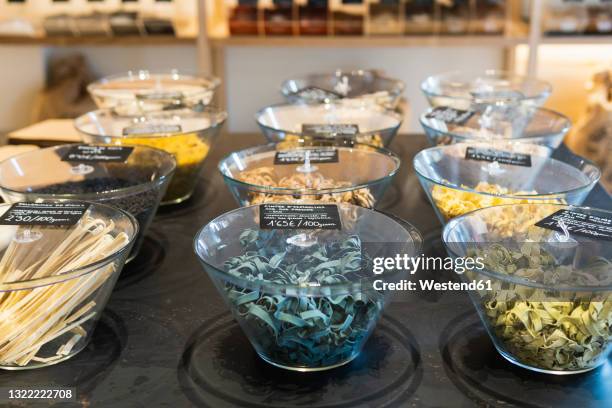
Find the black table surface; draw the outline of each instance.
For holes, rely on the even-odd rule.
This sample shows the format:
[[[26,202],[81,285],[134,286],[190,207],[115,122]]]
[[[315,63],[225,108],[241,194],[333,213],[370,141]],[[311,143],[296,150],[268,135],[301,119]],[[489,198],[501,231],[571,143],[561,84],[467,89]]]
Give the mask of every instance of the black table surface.
[[[46,403],[39,406],[132,407],[353,407],[469,407],[473,406],[526,407],[612,407],[612,361],[587,374],[564,376],[543,375],[516,367],[499,356],[486,334],[465,292],[401,292],[387,309],[360,357],[344,367],[320,373],[295,373],[275,368],[260,360],[235,322],[193,253],[193,238],[199,228],[218,215],[237,206],[216,170],[218,160],[230,151],[264,142],[262,135],[222,135],[212,150],[194,197],[184,204],[160,210],[148,233],[140,255],[124,269],[89,346],[71,360],[47,368],[16,372],[0,372],[0,388],[75,387],[79,403]],[[403,166],[378,208],[407,220],[419,229],[425,238],[425,251],[440,252],[440,224],[423,193],[412,168],[412,156],[428,144],[423,135],[398,135],[391,147],[403,159]],[[602,187],[597,185],[584,204],[611,210],[612,201]],[[562,157],[570,154],[563,146],[555,154]],[[449,280],[449,276],[432,276],[441,281]],[[8,406],[34,406],[18,402]]]

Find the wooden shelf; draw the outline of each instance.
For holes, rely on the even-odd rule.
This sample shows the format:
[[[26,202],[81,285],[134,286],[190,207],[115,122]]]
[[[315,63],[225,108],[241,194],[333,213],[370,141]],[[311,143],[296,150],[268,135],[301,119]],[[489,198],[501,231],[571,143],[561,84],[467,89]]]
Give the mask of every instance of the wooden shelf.
[[[249,46],[272,47],[294,46],[303,47],[398,47],[443,46],[506,46],[524,43],[527,39],[521,38],[513,38],[500,35],[451,35],[445,36],[441,35],[399,36],[384,36],[379,36],[232,36],[220,38],[209,38],[212,46]]]
[[[95,46],[112,46],[116,45],[121,46],[160,45],[180,45],[182,44],[195,45],[196,41],[196,37],[186,37],[164,36],[72,36],[30,37],[8,36],[0,36],[0,45],[33,45],[56,46],[76,46],[80,45]]]
[[[575,35],[559,36],[555,35],[551,36],[543,35],[541,39],[542,44],[612,44],[612,35]]]

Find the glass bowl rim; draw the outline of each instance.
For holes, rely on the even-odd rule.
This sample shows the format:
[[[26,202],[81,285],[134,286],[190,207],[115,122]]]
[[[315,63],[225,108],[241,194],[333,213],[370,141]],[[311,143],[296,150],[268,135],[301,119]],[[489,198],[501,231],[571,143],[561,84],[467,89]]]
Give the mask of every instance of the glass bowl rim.
[[[344,75],[359,76],[365,76],[367,72],[372,75],[372,77],[390,82],[392,89],[388,91],[392,96],[397,98],[406,88],[406,84],[402,81],[396,78],[393,78],[372,69],[360,69],[348,70],[338,69],[332,72],[322,72],[310,73],[283,80],[281,84],[281,93],[286,98],[290,98],[295,96],[295,92],[288,92],[288,86],[289,82],[306,81],[311,77],[336,77]],[[362,95],[355,97],[358,98]]]
[[[474,97],[456,96],[451,96],[447,95],[427,89],[427,85],[431,80],[458,74],[464,74],[478,76],[478,75],[491,76],[500,76],[517,80],[521,82],[531,81],[543,87],[543,90],[536,94],[519,98],[519,100],[524,101],[534,100],[546,95],[550,95],[552,92],[552,86],[549,82],[536,78],[531,78],[525,75],[519,75],[507,70],[495,69],[487,69],[471,72],[463,70],[454,70],[428,76],[420,83],[420,88],[423,93],[428,96],[441,97],[456,100],[472,101]]]
[[[370,151],[374,150],[377,154],[381,154],[392,160],[395,165],[393,170],[387,175],[367,182],[344,187],[340,187],[321,189],[314,189],[274,187],[258,185],[242,181],[228,175],[223,171],[222,166],[236,154],[248,154],[261,149],[264,153],[283,150],[276,150],[277,145],[284,142],[272,142],[267,144],[255,146],[236,151],[229,154],[222,158],[217,167],[225,181],[245,187],[250,190],[266,193],[292,195],[298,193],[312,195],[341,193],[365,188],[393,178],[397,173],[401,165],[401,159],[397,154],[386,148],[357,143],[350,146],[322,146],[322,148],[326,148],[345,149],[351,152],[355,146],[364,146]],[[311,148],[317,148],[317,146],[305,146],[301,148],[293,148],[287,150],[307,150]]]
[[[200,262],[206,265],[206,273],[210,270],[215,277],[222,280],[247,289],[276,293],[289,290],[295,292],[295,296],[306,296],[310,297],[329,296],[330,294],[320,293],[325,289],[339,289],[342,291],[332,294],[337,295],[345,293],[352,293],[365,290],[374,290],[372,284],[377,280],[402,274],[401,270],[395,269],[391,272],[386,272],[381,275],[375,275],[348,282],[341,282],[316,285],[283,284],[262,280],[250,280],[231,275],[204,259],[198,249],[199,240],[209,225],[235,213],[244,212],[260,206],[260,203],[237,208],[222,214],[209,221],[197,231],[194,237],[192,247]],[[405,243],[411,243],[415,246],[412,256],[416,256],[420,254],[423,248],[423,239],[422,235],[415,226],[397,216],[347,203],[326,203],[355,209],[362,211],[380,214],[393,222],[405,231],[410,240]]]
[[[113,197],[118,198],[149,190],[170,180],[176,170],[177,164],[176,160],[173,155],[163,150],[143,145],[135,145],[130,147],[153,151],[165,160],[169,159],[168,163],[171,165],[165,173],[152,180],[130,186],[91,193],[40,193],[17,190],[16,189],[3,186],[0,180],[0,190],[15,194],[26,195],[35,195],[51,200],[94,201],[102,197],[107,198]],[[6,163],[15,159],[23,158],[29,154],[38,153],[79,145],[84,145],[81,143],[58,145],[22,153],[8,158],[0,162],[0,170]],[[97,144],[86,144],[95,146]]]
[[[196,71],[176,69],[169,69],[165,70],[161,69],[156,70],[142,69],[134,69],[106,76],[105,76],[87,85],[87,91],[93,95],[100,90],[102,86],[116,80],[126,79],[131,82],[138,82],[144,80],[140,78],[140,74],[145,74],[147,80],[153,77],[174,76],[178,76],[177,80],[196,80],[199,82],[205,82],[200,90],[196,94],[204,92],[213,91],[219,87],[221,83],[220,78],[210,75],[201,74]],[[169,78],[174,81],[175,79]]]
[[[560,209],[577,210],[585,210],[593,212],[605,213],[612,218],[612,211],[593,207],[556,203],[552,204],[544,203],[518,203],[514,204],[506,204],[489,207],[485,207],[471,211],[449,220],[443,228],[442,233],[442,239],[444,246],[449,253],[456,257],[462,257],[452,250],[448,242],[448,237],[457,225],[480,211],[484,212],[488,210],[497,209],[504,207],[507,208],[519,206],[538,206],[543,205],[556,207]],[[573,286],[554,288],[549,284],[545,284],[528,280],[524,278],[492,271],[488,269],[484,269],[475,272],[504,282],[508,282],[532,288],[542,289],[552,291],[557,290],[561,291],[580,292],[601,292],[612,291],[612,284],[605,286]]]
[[[417,160],[427,151],[455,148],[463,146],[486,145],[490,143],[474,141],[475,142],[467,142],[431,147],[422,150],[415,155],[413,159],[413,168],[418,177],[434,184],[453,190],[493,197],[511,199],[548,200],[552,197],[556,197],[560,195],[565,195],[592,187],[599,182],[601,175],[601,171],[597,165],[591,161],[581,156],[577,156],[586,165],[591,166],[596,173],[594,177],[589,177],[589,183],[567,190],[551,193],[523,194],[496,194],[492,193],[475,191],[474,188],[464,188],[451,183],[440,180],[435,180],[428,177],[421,173],[417,168]],[[584,174],[581,170],[571,164],[561,160],[551,157],[545,157],[545,161],[550,161],[563,163],[574,168]],[[499,139],[502,141],[507,141],[512,139]],[[540,147],[545,148],[544,146],[532,145]],[[523,145],[531,145],[526,143]]]
[[[542,134],[536,134],[528,135],[524,132],[519,136],[511,138],[505,138],[495,139],[498,140],[519,141],[528,140],[526,141],[542,138],[551,138],[556,136],[565,135],[568,133],[572,126],[571,120],[565,115],[559,112],[546,108],[538,107],[536,108],[532,108],[533,111],[540,111],[547,114],[552,114],[556,119],[560,119],[564,124],[561,130],[554,133]],[[462,139],[462,141],[481,141],[486,142],[486,139],[479,139],[465,134],[461,134],[450,131],[444,131],[435,129],[428,125],[427,121],[432,119],[426,118],[426,115],[433,111],[435,107],[429,107],[427,111],[420,115],[419,122],[426,132],[438,133],[446,136],[450,136],[454,138]],[[476,130],[475,128],[469,128]]]
[[[128,237],[128,243],[118,250],[95,262],[78,268],[67,271],[61,274],[43,278],[24,280],[26,281],[16,281],[4,283],[0,283],[0,293],[34,289],[53,285],[81,277],[89,274],[108,264],[118,258],[125,253],[127,257],[128,248],[130,249],[140,230],[140,226],[134,216],[124,210],[105,204],[95,202],[83,201],[72,201],[90,204],[89,210],[96,207],[101,207],[115,215],[119,214],[123,217],[127,218],[132,227],[132,235]],[[0,203],[0,208],[5,207],[9,207],[13,204],[5,203]],[[45,200],[41,202],[57,202],[63,200]],[[117,273],[120,271],[115,271],[112,273]]]
[[[209,105],[208,105],[201,111],[196,111],[186,108],[174,110],[147,112],[142,114],[132,115],[122,115],[116,114],[112,108],[97,109],[81,115],[74,120],[74,126],[79,133],[83,134],[96,139],[105,138],[109,137],[115,139],[159,139],[171,137],[179,137],[197,133],[205,132],[220,128],[226,122],[228,115],[225,110]],[[187,111],[208,118],[216,119],[206,127],[200,129],[188,131],[162,133],[153,135],[113,135],[94,133],[89,132],[82,129],[84,124],[93,123],[91,117],[98,117],[103,114],[111,116],[112,120],[123,119],[146,118],[144,119],[151,120],[153,116],[164,115],[169,115],[173,113],[181,113]]]
[[[381,128],[365,132],[359,131],[356,136],[366,136],[378,133],[391,131],[395,132],[401,127],[403,120],[401,116],[396,112],[381,107],[379,108],[368,106],[344,106],[338,103],[330,102],[326,103],[317,104],[299,103],[280,103],[266,106],[255,113],[255,119],[258,125],[267,132],[278,133],[286,133],[303,137],[310,137],[301,131],[295,131],[278,128],[276,128],[263,124],[260,120],[266,111],[287,107],[299,107],[305,109],[312,109],[316,107],[334,107],[334,109],[361,110],[360,111],[370,112],[375,111],[385,116],[390,117],[397,121],[396,125],[385,128]]]

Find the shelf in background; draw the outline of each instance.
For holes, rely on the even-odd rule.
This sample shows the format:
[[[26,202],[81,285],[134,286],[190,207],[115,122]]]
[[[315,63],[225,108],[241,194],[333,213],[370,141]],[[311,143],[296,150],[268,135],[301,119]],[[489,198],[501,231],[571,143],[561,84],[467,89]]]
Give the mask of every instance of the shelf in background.
[[[215,46],[251,46],[274,47],[290,46],[313,47],[401,47],[412,46],[416,47],[423,46],[504,46],[521,44],[525,42],[526,38],[513,38],[500,35],[459,35],[453,36],[429,35],[409,36],[395,35],[385,36],[378,36],[232,36],[216,38],[210,38],[211,44]]]
[[[612,35],[572,35],[563,36],[557,35],[543,35],[541,39],[541,44],[612,44]]]
[[[33,45],[56,46],[76,46],[80,45],[97,46],[112,46],[117,45],[121,46],[160,45],[195,45],[196,41],[196,37],[187,37],[165,36],[158,36],[54,36],[48,37],[44,36],[36,37],[0,36],[0,45]]]

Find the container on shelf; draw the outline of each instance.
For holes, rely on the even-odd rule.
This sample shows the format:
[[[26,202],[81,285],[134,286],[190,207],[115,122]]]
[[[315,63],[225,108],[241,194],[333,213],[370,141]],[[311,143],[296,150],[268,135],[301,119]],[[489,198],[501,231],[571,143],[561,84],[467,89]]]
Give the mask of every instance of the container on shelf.
[[[404,6],[405,34],[410,35],[427,35],[437,32],[436,11],[435,0],[407,0]]]
[[[291,212],[310,211],[338,216],[332,222],[340,229],[267,229],[269,224],[259,224],[268,211],[285,211],[276,204],[266,204],[266,209],[258,205],[240,208],[224,214],[204,226],[195,237],[194,248],[201,263],[259,356],[268,363],[284,369],[305,372],[326,370],[344,365],[357,357],[374,329],[393,293],[380,286],[386,282],[397,282],[405,275],[401,269],[376,274],[367,260],[367,256],[417,256],[421,254],[422,238],[415,228],[379,212],[348,204],[329,204],[325,207],[302,206],[289,208]]]
[[[142,25],[146,34],[152,36],[156,35],[169,36],[175,36],[176,32],[173,21],[167,18],[157,17],[152,16],[148,17],[142,17]]]
[[[421,89],[432,107],[446,106],[462,110],[476,110],[493,109],[501,111],[509,111],[528,106],[537,107],[543,104],[552,92],[552,86],[547,82],[542,80],[529,78],[503,71],[489,69],[481,72],[467,72],[457,71],[434,75],[427,78],[421,83]]]
[[[296,143],[294,147],[284,148],[282,143],[263,145],[231,153],[219,163],[219,169],[227,186],[240,205],[244,206],[272,202],[312,202],[331,203],[346,202],[368,208],[372,208],[380,201],[400,166],[400,158],[387,149],[357,144],[340,144],[328,146],[319,146],[315,143]]]
[[[299,21],[298,25],[299,29],[299,34],[301,35],[324,36],[328,34],[330,16],[329,18],[328,1],[326,0],[308,0],[305,5],[300,5],[298,9]]]
[[[598,209],[555,204],[527,203],[484,208],[454,219],[447,224],[443,231],[443,239],[449,255],[455,258],[480,259],[484,267],[471,270],[462,275],[462,281],[481,281],[486,290],[469,290],[470,297],[487,332],[498,352],[511,363],[536,372],[551,374],[575,374],[587,372],[609,361],[612,350],[612,244],[608,226],[608,239],[602,239],[600,233],[593,225],[612,220],[612,212]]]
[[[544,146],[498,140],[493,142],[469,142],[429,148],[421,151],[414,158],[414,169],[420,182],[440,220],[444,224],[453,218],[477,209],[496,205],[522,203],[555,203],[581,205],[591,190],[599,180],[601,174],[597,166],[585,159],[575,156],[572,160],[562,161],[550,157],[550,149]]]
[[[588,11],[584,4],[579,3],[554,0],[550,1],[544,3],[544,15],[542,19],[543,31],[549,35],[574,35],[584,33],[589,23]]]
[[[366,30],[369,35],[403,35],[403,24],[400,4],[400,0],[382,0],[378,3],[369,3],[369,18],[366,22]]]
[[[230,12],[229,23],[229,30],[231,35],[259,35],[259,19],[258,0],[238,0],[238,4],[233,7]]]
[[[139,223],[139,232],[134,242],[128,261],[137,255],[145,235],[175,170],[176,163],[172,155],[163,151],[143,146],[136,146],[131,149],[111,150],[101,147],[82,145],[62,145],[28,152],[11,158],[0,163],[0,193],[6,202],[33,202],[39,200],[64,200],[97,202],[114,206],[132,214]]]
[[[174,204],[187,200],[192,194],[209,151],[227,117],[226,112],[210,107],[197,111],[186,109],[149,113],[139,116],[127,117],[115,115],[111,110],[99,110],[88,113],[76,119],[75,124],[86,143],[134,146],[132,145],[143,145],[158,148],[174,155],[177,163],[176,170],[161,204]]]
[[[131,36],[144,34],[139,21],[137,12],[121,11],[110,13],[109,18],[109,22],[112,34],[116,36]]]
[[[470,22],[471,11],[470,6],[470,0],[454,0],[451,2],[439,2],[440,14],[441,21],[440,22],[440,33],[443,34],[455,35],[460,34],[467,34]]]
[[[203,105],[208,105],[220,83],[219,78],[192,75],[173,69],[174,70],[162,71],[136,70],[121,74],[108,76],[90,84],[87,88],[97,106],[102,109],[108,108],[112,109],[117,113],[125,116],[142,114],[142,113]]]
[[[340,0],[338,1],[332,2],[331,12],[332,16],[332,30],[334,35],[347,35],[360,36],[364,34],[366,6],[363,0]]]
[[[476,34],[503,34],[504,30],[506,10],[506,2],[503,0],[475,0],[473,18],[470,19],[470,32]]]
[[[74,36],[77,32],[75,24],[74,17],[68,14],[57,14],[44,17],[42,24],[45,32],[45,36]]]
[[[99,13],[92,13],[94,14],[81,15],[74,17],[74,24],[76,31],[81,36],[108,36],[111,34],[109,18],[107,14]]]
[[[75,213],[74,225],[0,225],[0,235],[2,242],[0,256],[3,267],[0,276],[0,307],[3,313],[0,329],[4,343],[0,352],[0,369],[19,370],[38,368],[56,364],[73,357],[85,348],[90,341],[119,274],[130,251],[138,230],[137,222],[131,215],[116,208],[95,203],[61,202],[62,208]],[[35,204],[38,212],[43,205],[48,208],[54,202],[42,201]],[[1,204],[0,214],[6,214],[11,204]]]
[[[607,3],[602,2],[596,6],[591,6],[588,8],[589,16],[589,23],[586,30],[587,34],[608,35],[612,34],[612,3]]]
[[[284,81],[281,86],[281,92],[287,101],[293,103],[306,103],[313,104],[328,103],[338,101],[357,104],[372,103],[388,109],[396,109],[400,102],[405,86],[402,81],[384,76],[373,70],[359,70],[349,71],[337,70],[332,73],[316,73]]]
[[[284,142],[284,146],[290,146],[303,140],[344,140],[376,146],[388,146],[393,138],[397,133],[402,122],[400,115],[386,109],[370,106],[346,106],[339,104],[322,104],[318,105],[292,104],[282,104],[265,107],[256,114],[256,120],[265,137],[272,142]]]
[[[290,36],[294,34],[294,28],[296,8],[294,7],[293,0],[274,0],[271,8],[263,8],[264,30],[266,35],[275,35]]]
[[[433,108],[421,115],[420,122],[430,143],[434,145],[440,145],[471,141],[484,141],[502,139],[515,142],[528,143],[547,146],[554,150],[560,145],[571,126],[571,122],[566,116],[554,111],[543,108],[529,108],[513,110],[510,115],[506,114],[496,116],[494,111],[490,113],[483,111],[466,114],[462,117],[448,114],[456,111],[444,110]]]

